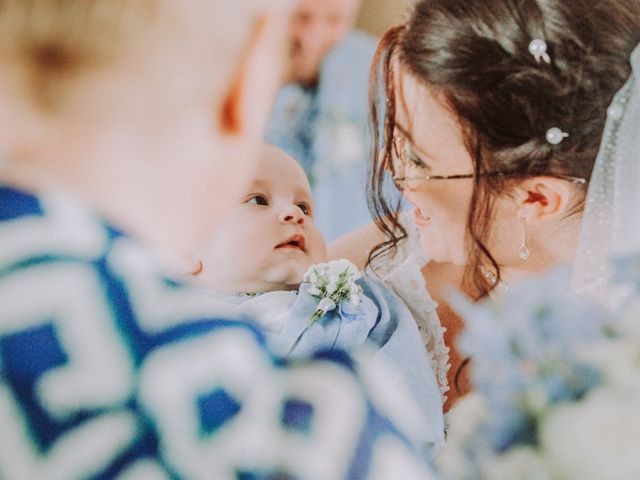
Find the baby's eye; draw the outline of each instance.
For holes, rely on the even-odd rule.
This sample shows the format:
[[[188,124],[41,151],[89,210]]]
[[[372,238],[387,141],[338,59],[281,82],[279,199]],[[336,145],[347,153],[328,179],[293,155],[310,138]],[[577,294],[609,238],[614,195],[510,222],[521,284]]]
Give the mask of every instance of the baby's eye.
[[[311,214],[311,208],[305,203],[301,203],[297,205],[303,213],[304,214],[310,216]]]
[[[246,202],[246,203],[255,205],[264,206],[268,206],[269,204],[268,199],[263,195],[258,194],[251,196]]]

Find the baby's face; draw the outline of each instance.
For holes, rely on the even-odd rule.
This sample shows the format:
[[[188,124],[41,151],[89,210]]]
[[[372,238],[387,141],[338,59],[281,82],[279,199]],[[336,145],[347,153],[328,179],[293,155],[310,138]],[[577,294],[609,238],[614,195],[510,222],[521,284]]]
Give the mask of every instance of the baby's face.
[[[205,285],[218,290],[245,292],[282,290],[296,288],[301,281],[303,273],[313,264],[326,261],[327,254],[325,241],[315,224],[312,199],[309,184],[303,171],[296,161],[274,147],[264,146],[257,173],[249,189],[244,196],[241,203],[236,206],[215,233],[214,237],[200,257],[203,268],[197,278]]]

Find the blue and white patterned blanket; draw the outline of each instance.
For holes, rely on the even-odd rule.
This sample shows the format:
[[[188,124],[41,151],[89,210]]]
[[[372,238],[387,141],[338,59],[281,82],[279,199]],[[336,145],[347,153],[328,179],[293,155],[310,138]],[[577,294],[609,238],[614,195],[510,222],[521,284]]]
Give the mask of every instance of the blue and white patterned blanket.
[[[367,368],[340,351],[316,354],[314,359],[290,363],[271,356],[260,332],[244,322],[219,318],[197,290],[192,290],[163,275],[157,263],[131,239],[112,228],[78,200],[59,194],[45,194],[39,198],[0,185],[0,479],[142,478],[146,479],[189,478],[230,479],[296,478],[301,479],[346,479],[430,478],[431,470],[419,457],[410,401],[397,392],[386,389],[383,378],[373,378]]]

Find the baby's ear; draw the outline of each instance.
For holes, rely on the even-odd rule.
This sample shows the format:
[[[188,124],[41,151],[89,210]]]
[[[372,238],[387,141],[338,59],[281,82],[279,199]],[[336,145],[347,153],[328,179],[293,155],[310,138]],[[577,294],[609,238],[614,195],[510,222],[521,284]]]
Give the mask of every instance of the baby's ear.
[[[280,85],[286,54],[288,19],[286,12],[269,12],[259,16],[254,25],[250,36],[242,52],[239,64],[222,104],[218,120],[221,133],[231,135],[242,135],[247,134],[255,138],[261,138],[270,112],[275,94]]]
[[[177,273],[184,276],[195,276],[200,274],[203,270],[203,265],[201,260],[194,255],[184,256],[180,262],[178,266],[179,271]]]

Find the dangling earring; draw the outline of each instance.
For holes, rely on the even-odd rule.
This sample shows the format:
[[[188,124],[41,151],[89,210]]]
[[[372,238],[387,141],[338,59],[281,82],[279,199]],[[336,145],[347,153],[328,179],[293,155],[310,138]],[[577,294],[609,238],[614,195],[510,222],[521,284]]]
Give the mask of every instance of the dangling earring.
[[[527,215],[524,211],[519,215],[522,220],[522,238],[520,247],[519,252],[519,256],[522,261],[527,261],[530,255],[530,252],[526,244],[526,225]]]

